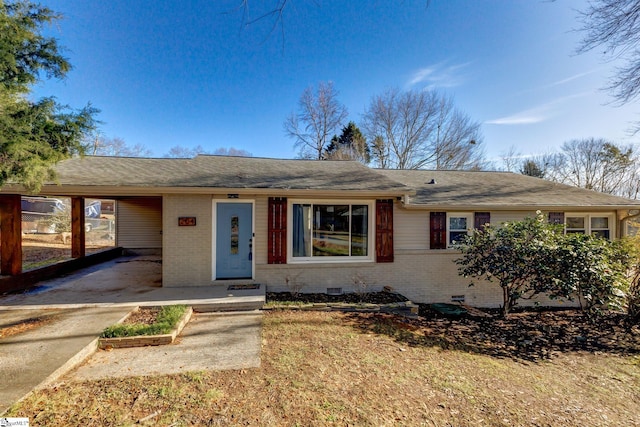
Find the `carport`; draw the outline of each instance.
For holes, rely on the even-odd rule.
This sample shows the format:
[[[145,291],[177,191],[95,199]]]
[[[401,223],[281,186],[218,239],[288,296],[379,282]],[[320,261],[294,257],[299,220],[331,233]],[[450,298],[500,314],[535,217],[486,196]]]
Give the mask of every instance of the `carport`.
[[[21,194],[2,194],[0,197],[0,234],[2,237],[2,241],[0,249],[0,275],[16,276],[22,273],[22,225]],[[85,240],[85,219],[84,215],[85,203],[85,197],[71,197],[71,254],[72,258],[81,258],[86,255]]]
[[[153,197],[137,196],[120,196],[116,194],[60,194],[61,188],[56,186],[44,186],[41,196],[69,197],[71,201],[71,260],[58,263],[31,271],[23,272],[22,210],[21,205],[22,194],[18,191],[0,195],[0,233],[1,237],[0,257],[0,293],[27,289],[42,280],[61,275],[85,267],[109,260],[122,255],[124,249],[145,251],[151,249],[160,256],[162,245],[162,196]],[[85,199],[116,199],[116,206],[122,205],[116,215],[122,214],[121,220],[116,222],[115,239],[115,248],[87,256],[86,244]]]

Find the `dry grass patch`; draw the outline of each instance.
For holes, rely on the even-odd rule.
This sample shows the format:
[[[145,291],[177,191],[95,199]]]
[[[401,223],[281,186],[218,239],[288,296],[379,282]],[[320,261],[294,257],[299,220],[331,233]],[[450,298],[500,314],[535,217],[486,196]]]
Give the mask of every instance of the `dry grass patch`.
[[[33,330],[49,324],[57,319],[57,314],[48,314],[20,320],[10,324],[4,325],[0,325],[0,338],[6,338]]]
[[[27,234],[22,236],[23,268],[25,271],[39,268],[59,262],[72,259],[71,254],[71,246],[70,242],[63,242],[60,234]],[[102,250],[113,248],[115,241],[103,238],[104,231],[93,231],[86,234],[85,244],[87,254],[98,252]]]
[[[297,425],[308,426],[341,425],[446,425],[467,426],[488,425],[587,426],[640,424],[640,359],[636,356],[566,352],[546,361],[527,362],[456,349],[445,349],[431,341],[418,339],[424,330],[399,324],[390,332],[386,316],[329,312],[274,311],[264,314],[262,367],[250,370],[218,372],[194,372],[181,375],[64,383],[38,392],[12,409],[9,415],[30,417],[31,425],[66,425],[70,426],[131,425],[142,419],[149,425]]]

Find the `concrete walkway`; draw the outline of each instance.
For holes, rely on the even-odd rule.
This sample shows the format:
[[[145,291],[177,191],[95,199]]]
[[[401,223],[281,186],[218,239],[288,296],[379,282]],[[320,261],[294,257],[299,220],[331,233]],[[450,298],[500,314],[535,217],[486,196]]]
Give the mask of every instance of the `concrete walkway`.
[[[154,347],[116,349],[109,351],[99,350],[86,362],[64,376],[62,380],[69,381],[98,380],[96,379],[136,376],[165,375],[191,371],[224,370],[260,367],[260,351],[261,341],[260,336],[262,317],[262,312],[235,312],[222,314],[214,313],[195,313],[174,344]]]
[[[145,305],[185,304],[210,310],[261,306],[264,301],[264,289],[228,291],[224,286],[181,288],[161,288],[161,265],[158,257],[126,257],[88,268],[73,274],[41,283],[39,288],[30,293],[0,296],[0,329],[38,320],[40,326],[6,337],[0,337],[0,377],[4,383],[0,390],[0,414],[35,388],[40,388],[59,380],[64,374],[63,380],[88,379],[118,376],[157,375],[196,370],[223,369],[239,369],[259,366],[261,314],[257,311],[245,313],[213,314],[197,313],[173,345],[96,352],[97,338],[104,328],[121,320],[135,307]]]

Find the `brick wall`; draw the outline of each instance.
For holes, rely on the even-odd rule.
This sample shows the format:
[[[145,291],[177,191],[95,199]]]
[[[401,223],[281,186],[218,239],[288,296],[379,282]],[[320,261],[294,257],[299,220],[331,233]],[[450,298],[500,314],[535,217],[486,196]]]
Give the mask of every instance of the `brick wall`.
[[[163,199],[163,260],[162,267],[163,286],[169,287],[210,285],[212,275],[212,200],[211,195],[165,195]],[[178,226],[178,217],[196,217],[196,226]]]
[[[303,283],[302,292],[326,292],[327,288],[341,287],[345,293],[354,291],[353,278],[358,275],[367,282],[371,291],[379,291],[385,286],[390,286],[415,302],[427,303],[438,302],[451,302],[452,296],[464,296],[465,303],[480,307],[498,307],[502,302],[502,289],[495,283],[481,283],[469,288],[470,279],[459,277],[454,260],[460,255],[454,250],[428,250],[428,211],[407,211],[396,205],[394,212],[395,233],[394,237],[395,259],[393,263],[378,264],[374,262],[268,265],[267,260],[266,225],[267,198],[263,196],[250,197],[244,196],[248,200],[255,200],[255,281],[264,284],[271,291],[287,291],[286,277]],[[223,198],[227,196],[197,195],[165,195],[163,206],[163,286],[212,286],[213,201],[216,197]],[[503,212],[492,216],[492,222],[524,218],[529,212]],[[195,216],[198,224],[194,227],[178,227],[179,216]],[[567,304],[552,300],[550,304]]]
[[[338,263],[311,265],[297,265],[293,264],[281,265],[257,265],[256,281],[267,285],[268,292],[290,291],[286,284],[287,276],[303,285],[300,292],[326,292],[328,287],[341,287],[344,292],[354,292],[353,278],[357,276],[365,280],[370,291],[381,291],[384,286],[389,286],[416,303],[452,302],[452,296],[464,295],[466,304],[479,307],[499,307],[502,303],[502,290],[497,283],[481,282],[469,288],[470,279],[461,277],[457,274],[457,265],[453,262],[460,255],[452,251],[397,251],[394,263],[387,264],[365,263],[350,264]],[[566,301],[552,301],[540,297],[539,302],[545,305],[569,305]],[[521,306],[532,305],[535,301],[521,301]]]

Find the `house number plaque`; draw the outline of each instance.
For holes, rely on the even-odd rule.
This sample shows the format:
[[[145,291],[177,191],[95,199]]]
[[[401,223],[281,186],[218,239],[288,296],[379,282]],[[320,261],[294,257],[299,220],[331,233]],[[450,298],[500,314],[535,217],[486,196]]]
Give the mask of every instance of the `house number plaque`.
[[[196,226],[196,217],[179,217],[178,225],[181,226]]]

